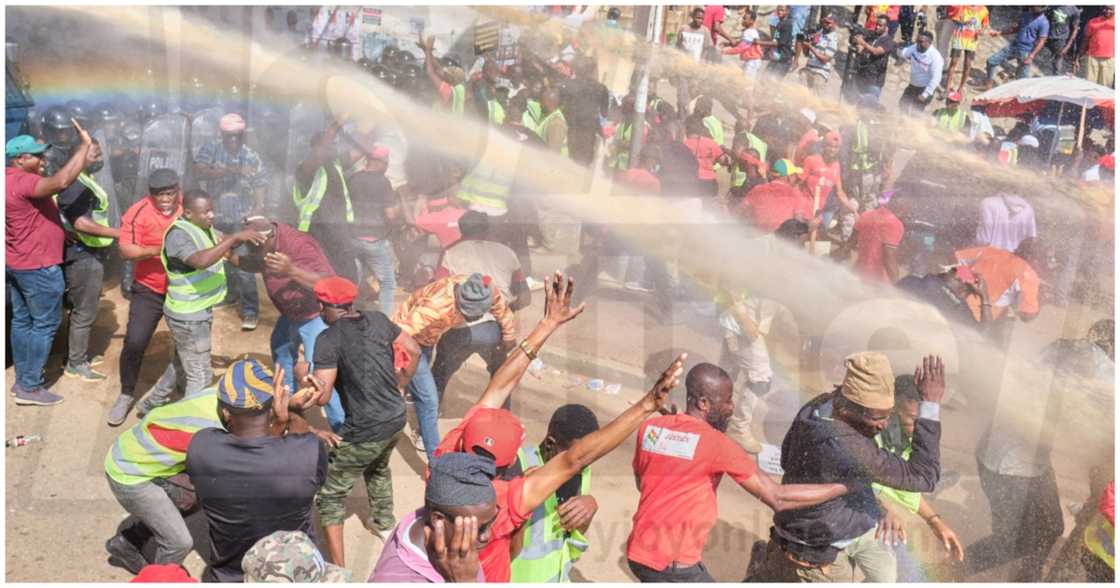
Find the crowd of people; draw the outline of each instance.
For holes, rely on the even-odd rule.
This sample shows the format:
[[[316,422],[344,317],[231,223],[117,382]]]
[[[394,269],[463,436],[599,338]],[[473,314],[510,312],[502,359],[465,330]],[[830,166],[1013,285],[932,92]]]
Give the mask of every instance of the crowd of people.
[[[682,302],[704,295],[665,259],[635,251],[608,226],[583,226],[578,265],[534,280],[532,250],[549,245],[535,188],[485,159],[466,161],[412,142],[404,153],[390,147],[383,128],[361,133],[340,119],[317,129],[295,161],[277,162],[250,109],[233,104],[187,161],[128,177],[123,136],[139,121],[119,103],[96,109],[74,104],[49,108],[6,144],[6,273],[16,406],[53,406],[66,399],[43,378],[56,335],[67,320],[64,377],[94,384],[108,380],[89,344],[106,280],[119,269],[128,308],[109,427],[124,426],[103,461],[109,489],[129,516],[105,545],[111,563],[143,578],[187,581],[182,563],[195,545],[184,518],[200,508],[211,539],[203,581],[349,581],[343,533],[347,499],[362,476],[370,509],[363,526],[384,542],[369,582],[569,582],[600,506],[590,489],[593,463],[633,438],[638,500],[625,551],[629,570],[642,582],[714,582],[701,557],[717,514],[717,489],[724,473],[775,513],[768,537],[745,572],[746,582],[843,581],[842,560],[876,583],[929,580],[899,546],[902,510],[920,515],[949,556],[975,573],[1021,558],[1014,580],[1037,581],[1064,528],[1051,458],[1052,432],[1027,456],[1017,430],[992,425],[976,453],[980,481],[993,513],[993,536],[967,547],[926,497],[946,482],[940,447],[947,370],[936,354],[902,366],[873,347],[844,358],[842,383],[801,405],[781,444],[781,482],[759,470],[756,413],[778,387],[769,343],[782,303],[720,282],[710,323],[721,334],[719,364],[675,358],[643,397],[618,415],[602,415],[579,403],[556,407],[540,442],[529,440],[509,401],[550,336],[580,316],[597,284],[617,283],[671,319]],[[505,63],[488,54],[468,68],[426,36],[357,69],[442,112],[501,130],[522,144],[606,173],[616,194],[687,200],[737,223],[764,248],[783,244],[826,255],[870,284],[893,285],[1005,350],[1014,326],[1090,290],[1096,264],[1113,263],[1104,245],[1054,268],[1058,249],[1036,220],[1033,195],[999,191],[973,203],[965,237],[929,233],[918,212],[931,206],[919,185],[896,173],[896,156],[908,143],[888,122],[896,115],[919,117],[952,149],[972,152],[990,167],[1014,167],[1084,187],[1113,183],[1113,130],[1083,117],[1084,144],[1054,158],[1068,117],[1048,109],[1024,115],[1006,132],[964,97],[982,36],[1012,35],[1011,44],[988,57],[978,91],[999,82],[998,69],[1013,60],[1020,79],[1048,52],[1054,75],[1071,71],[1103,85],[1113,85],[1113,7],[1017,8],[1016,25],[996,32],[984,6],[942,6],[931,24],[914,6],[869,6],[846,26],[839,7],[694,7],[668,40],[691,67],[654,70],[650,90],[613,94],[601,80],[599,26],[618,34],[618,8],[602,22],[580,18],[557,39],[523,32],[517,58]],[[1094,471],[1073,554],[1093,582],[1113,579],[1111,461]],[[271,366],[247,356],[258,348],[223,349],[240,357],[214,379],[212,341],[221,306],[236,305],[244,333],[255,331],[262,315],[257,275],[278,317],[269,338]],[[1115,325],[1102,319],[1083,340],[1060,340],[1043,355],[1052,368],[1111,383]],[[438,418],[453,376],[476,353],[485,362],[490,381],[456,427],[441,435]],[[425,458],[423,501],[399,521],[395,515],[391,455],[406,437]],[[837,76],[855,120],[796,106],[769,88],[798,83],[822,95]],[[750,93],[722,96],[706,65],[738,59]],[[909,68],[897,108],[880,104],[889,72]],[[174,341],[168,358],[154,358],[149,349],[161,319]],[[168,367],[149,391],[139,388],[142,366],[165,359]],[[543,294],[544,316],[522,337],[534,291]],[[682,410],[667,400],[683,377],[686,402]],[[675,102],[657,94],[658,77],[673,84]],[[628,258],[620,276],[599,259]],[[98,183],[108,164],[114,185]],[[290,174],[278,200],[271,189]],[[114,141],[104,152],[96,136]]]

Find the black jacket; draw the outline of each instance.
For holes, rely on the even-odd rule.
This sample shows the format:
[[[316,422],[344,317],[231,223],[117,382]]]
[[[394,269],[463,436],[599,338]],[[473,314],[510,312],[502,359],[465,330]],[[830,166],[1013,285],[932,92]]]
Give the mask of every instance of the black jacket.
[[[832,543],[861,536],[877,524],[881,514],[871,486],[873,482],[901,490],[916,492],[931,492],[940,477],[939,456],[940,422],[919,418],[913,438],[913,447],[909,462],[877,446],[873,439],[864,436],[849,425],[832,417],[832,401],[836,393],[820,395],[801,408],[783,441],[781,463],[784,473],[782,484],[856,483],[859,489],[815,506],[776,513],[774,520],[777,534],[807,547],[809,551],[799,553],[805,561],[831,562],[838,551],[829,547]]]

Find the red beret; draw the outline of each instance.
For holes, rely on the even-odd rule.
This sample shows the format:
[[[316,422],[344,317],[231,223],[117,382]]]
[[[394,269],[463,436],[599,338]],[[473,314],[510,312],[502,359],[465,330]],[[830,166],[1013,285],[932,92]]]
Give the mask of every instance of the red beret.
[[[191,577],[187,571],[179,564],[151,564],[144,567],[139,574],[130,580],[130,583],[196,583],[199,581]]]
[[[335,305],[347,305],[352,303],[355,299],[358,293],[358,288],[354,283],[344,278],[334,276],[322,279],[316,283],[314,290],[315,294],[320,301],[326,304]]]

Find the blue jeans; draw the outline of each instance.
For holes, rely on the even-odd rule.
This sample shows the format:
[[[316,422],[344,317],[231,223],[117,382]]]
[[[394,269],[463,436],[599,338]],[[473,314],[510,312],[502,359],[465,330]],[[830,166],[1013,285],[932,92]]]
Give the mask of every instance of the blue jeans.
[[[396,286],[396,260],[392,244],[388,239],[382,239],[375,242],[356,240],[355,247],[359,264],[359,269],[363,272],[368,268],[378,280],[380,288],[379,293],[379,304],[381,312],[387,315],[391,315],[394,308],[394,297]]]
[[[438,446],[440,439],[438,424],[439,402],[439,392],[431,368],[431,357],[433,349],[429,347],[422,347],[422,353],[415,373],[408,385],[407,390],[413,398],[421,435],[429,461],[431,460],[434,449]]]
[[[12,308],[12,317],[10,338],[17,385],[27,391],[35,390],[43,385],[42,372],[46,362],[56,333],[62,318],[62,303],[65,286],[64,275],[60,265],[55,265],[33,270],[18,270],[6,269],[7,291]]]
[[[273,360],[284,369],[286,382],[291,390],[296,391],[293,367],[298,357],[298,346],[302,343],[306,360],[313,365],[315,342],[320,333],[326,330],[327,326],[320,317],[303,321],[293,321],[281,315],[277,321],[271,335],[271,348]],[[343,423],[345,415],[337,390],[335,388],[326,407],[327,422],[336,433]]]
[[[227,287],[228,297],[238,297],[240,306],[240,314],[242,318],[259,317],[259,298],[257,287],[256,274],[241,270],[226,262]]]
[[[1024,61],[1029,54],[1029,51],[1021,51],[1016,49],[1013,45],[1009,44],[987,59],[987,79],[993,81],[996,69],[1012,59],[1016,59],[1018,63],[1016,74],[1016,79],[1021,79],[1029,76],[1029,65],[1024,65]]]

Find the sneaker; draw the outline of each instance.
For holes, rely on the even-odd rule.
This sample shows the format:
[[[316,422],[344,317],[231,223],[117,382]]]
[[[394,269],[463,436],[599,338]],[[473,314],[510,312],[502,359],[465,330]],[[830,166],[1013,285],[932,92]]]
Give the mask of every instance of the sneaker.
[[[126,420],[129,413],[132,408],[136,403],[136,399],[130,396],[121,393],[116,400],[109,413],[107,420],[107,424],[114,427],[119,426]]]
[[[121,535],[117,534],[106,542],[105,547],[110,556],[109,561],[110,565],[123,568],[135,575],[139,573],[149,563],[139,550]]]
[[[635,282],[631,281],[624,284],[624,289],[630,291],[644,293],[653,293],[653,289],[645,286],[639,282]]]
[[[15,395],[15,404],[20,405],[51,406],[61,403],[65,398],[52,393],[46,389],[41,387],[34,390],[29,391],[22,388],[17,389]]]
[[[64,376],[70,378],[77,378],[87,382],[97,382],[105,380],[107,376],[92,369],[88,363],[84,365],[76,366],[67,365],[64,372]]]
[[[258,317],[253,316],[243,318],[241,328],[244,331],[252,331],[256,329],[258,325]]]
[[[426,453],[426,449],[421,435],[418,430],[412,432],[411,439],[412,443],[417,451],[420,453]]]
[[[95,367],[104,363],[104,355],[96,355],[91,358],[88,363],[91,367]]]
[[[744,431],[731,434],[731,438],[740,445],[743,449],[749,453],[757,455],[761,453],[762,449],[762,445],[750,432]]]
[[[16,396],[20,392],[24,390],[23,388],[19,386],[19,384],[14,382],[10,388],[10,392],[13,397]]]

